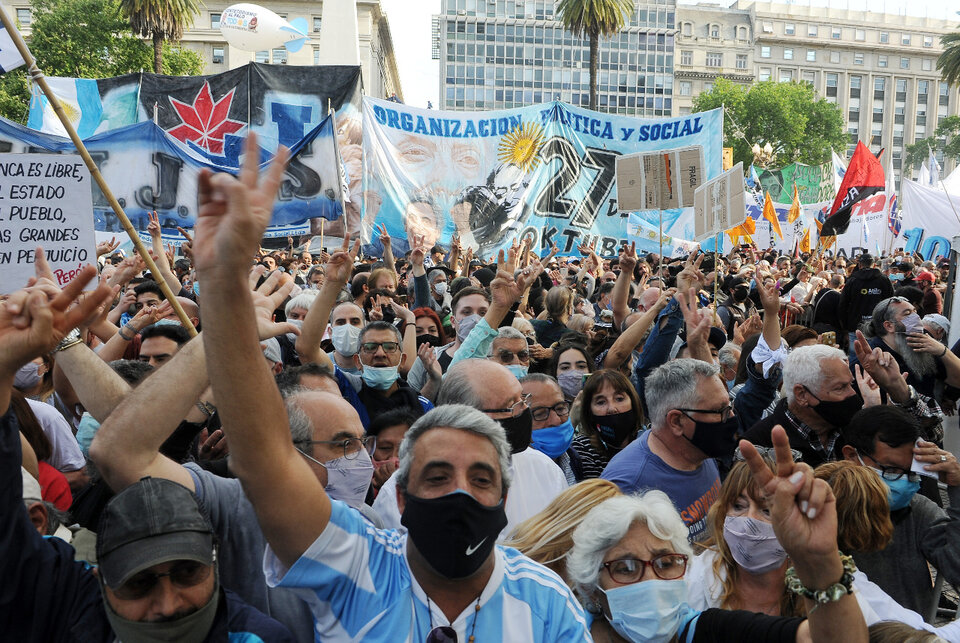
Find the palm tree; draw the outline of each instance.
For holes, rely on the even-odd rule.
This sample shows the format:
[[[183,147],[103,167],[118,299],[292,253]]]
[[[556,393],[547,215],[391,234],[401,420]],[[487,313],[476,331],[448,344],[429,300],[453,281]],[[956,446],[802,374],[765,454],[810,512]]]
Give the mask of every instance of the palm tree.
[[[139,36],[152,38],[154,53],[154,72],[158,74],[162,73],[162,46],[165,39],[179,41],[182,37],[185,28],[199,12],[203,0],[121,0],[121,10],[130,20],[132,31]]]
[[[960,83],[960,32],[953,32],[941,36],[941,44],[945,50],[939,56],[937,62],[937,69],[941,71],[942,79],[949,84],[956,84]]]
[[[623,29],[634,9],[634,0],[557,0],[557,17],[567,30],[579,37],[589,36],[590,52],[589,76],[590,80],[589,107],[592,111],[597,109],[598,51],[600,37],[610,37]]]

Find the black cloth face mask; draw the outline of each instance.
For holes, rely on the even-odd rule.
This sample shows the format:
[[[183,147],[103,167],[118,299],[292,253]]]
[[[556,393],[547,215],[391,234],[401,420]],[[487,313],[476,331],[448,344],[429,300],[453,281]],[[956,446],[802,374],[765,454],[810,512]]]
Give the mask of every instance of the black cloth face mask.
[[[841,401],[822,400],[812,393],[808,388],[804,387],[811,396],[818,400],[818,405],[809,407],[812,410],[824,420],[836,428],[845,428],[855,414],[863,408],[864,404],[863,398],[857,392]]]
[[[424,343],[428,343],[434,348],[441,346],[441,341],[439,336],[435,335],[425,334],[421,334],[416,336],[416,344],[418,348]]]
[[[507,521],[503,499],[494,507],[484,505],[467,492],[459,490],[437,498],[425,499],[405,493],[405,506],[401,519],[418,551],[435,571],[446,578],[457,579],[469,577],[477,571],[487,559]]]
[[[532,411],[527,407],[519,416],[503,418],[496,420],[504,429],[513,454],[519,453],[530,447],[532,436]]]
[[[732,456],[737,446],[736,435],[739,428],[739,423],[735,416],[719,422],[705,422],[696,420],[684,413],[687,418],[694,422],[695,427],[693,436],[689,438],[683,437],[709,457],[714,458]]]
[[[619,413],[596,417],[597,425],[597,429],[602,439],[608,446],[619,449],[624,440],[636,430],[637,426],[637,412],[631,408],[630,410]]]

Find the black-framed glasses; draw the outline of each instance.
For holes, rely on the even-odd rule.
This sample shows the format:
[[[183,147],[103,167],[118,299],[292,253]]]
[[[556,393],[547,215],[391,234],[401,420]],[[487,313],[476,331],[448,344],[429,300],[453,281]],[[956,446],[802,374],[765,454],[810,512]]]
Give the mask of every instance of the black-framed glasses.
[[[365,342],[359,346],[361,351],[368,354],[373,354],[377,352],[378,348],[382,348],[385,354],[395,354],[400,348],[400,344],[397,342],[390,341],[386,342]]]
[[[882,478],[891,481],[895,481],[901,479],[905,474],[909,482],[918,482],[920,478],[918,473],[912,471],[908,471],[896,466],[883,465],[877,461],[871,456],[858,450],[858,454],[862,457],[866,457],[873,461],[874,465],[872,468],[878,470]]]
[[[502,363],[512,363],[515,355],[522,363],[527,363],[530,358],[530,353],[528,349],[523,349],[519,351],[512,351],[505,349],[498,349],[498,357]]]
[[[455,629],[449,626],[436,626],[428,634],[424,643],[458,643],[458,636]]]
[[[321,444],[334,448],[334,452],[338,446],[343,452],[343,457],[348,460],[353,460],[357,458],[361,449],[365,449],[369,455],[372,455],[376,447],[376,436],[365,436],[361,438],[352,437],[340,440],[326,441],[307,441],[303,443],[308,445]]]
[[[728,405],[720,409],[699,409],[685,408],[677,409],[690,419],[696,421],[687,414],[695,412],[697,413],[718,415],[720,417],[720,421],[725,421],[734,417],[734,410],[732,405]]]
[[[645,568],[649,566],[657,577],[663,580],[675,580],[683,577],[685,573],[688,559],[687,555],[676,553],[663,553],[648,561],[636,558],[626,558],[605,562],[600,566],[607,570],[614,582],[625,585],[638,582],[644,574]]]
[[[530,393],[527,393],[522,395],[520,400],[509,407],[498,409],[481,409],[482,412],[486,414],[500,414],[509,413],[512,417],[516,417],[523,413],[529,407]]]
[[[563,418],[569,415],[571,406],[569,402],[563,401],[551,406],[547,406],[533,407],[531,410],[533,419],[536,421],[543,421],[547,419],[552,411],[559,417]]]
[[[205,581],[209,576],[212,570],[212,566],[197,561],[185,560],[176,562],[171,566],[168,572],[161,573],[145,570],[137,573],[112,592],[119,598],[123,600],[136,600],[142,598],[152,592],[162,577],[169,577],[171,583],[177,587],[183,589],[193,587]]]

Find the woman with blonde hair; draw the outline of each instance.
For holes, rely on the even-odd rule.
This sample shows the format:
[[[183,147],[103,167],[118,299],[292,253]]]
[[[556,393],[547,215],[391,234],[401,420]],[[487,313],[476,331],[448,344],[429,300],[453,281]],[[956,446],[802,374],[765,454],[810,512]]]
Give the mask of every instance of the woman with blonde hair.
[[[600,479],[590,479],[575,484],[558,495],[541,511],[518,525],[505,545],[515,548],[532,559],[548,567],[566,580],[566,556],[573,544],[572,537],[573,532],[580,524],[584,516],[594,507],[609,498],[620,495],[620,490],[614,483]]]

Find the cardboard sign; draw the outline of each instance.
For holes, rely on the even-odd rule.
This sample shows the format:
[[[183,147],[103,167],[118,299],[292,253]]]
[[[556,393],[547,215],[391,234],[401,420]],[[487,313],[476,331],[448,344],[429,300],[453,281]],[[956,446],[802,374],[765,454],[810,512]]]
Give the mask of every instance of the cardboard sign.
[[[746,220],[746,201],[743,183],[743,172],[742,163],[738,163],[736,166],[697,188],[694,195],[694,240],[701,241],[740,225]]]
[[[0,159],[0,293],[9,294],[25,286],[28,279],[34,275],[35,249],[42,246],[57,283],[62,286],[75,277],[84,266],[97,263],[90,173],[79,156],[52,154],[1,154]]]
[[[690,146],[657,152],[617,156],[616,165],[618,207],[620,211],[661,210],[688,207],[693,205],[694,192],[704,180],[704,155],[702,146]]]

